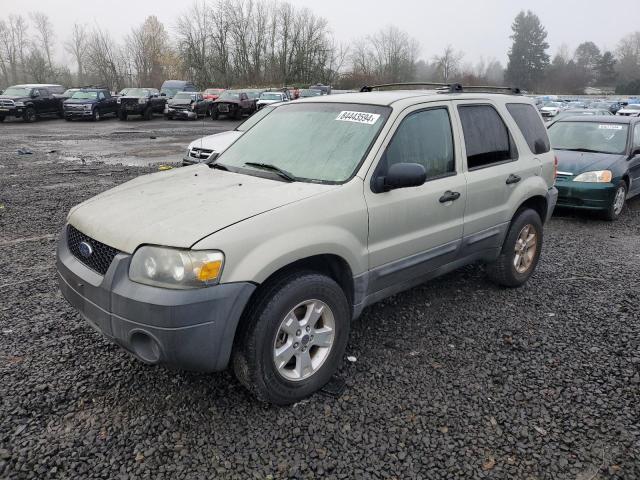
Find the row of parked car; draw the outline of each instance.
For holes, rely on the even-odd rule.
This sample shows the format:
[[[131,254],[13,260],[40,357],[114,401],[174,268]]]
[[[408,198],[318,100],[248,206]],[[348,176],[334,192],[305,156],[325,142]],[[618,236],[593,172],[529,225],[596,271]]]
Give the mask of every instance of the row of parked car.
[[[631,116],[640,116],[640,100],[636,98],[631,98],[627,100],[618,100],[596,99],[587,100],[573,99],[563,99],[556,97],[550,97],[536,97],[536,103],[543,118],[548,121],[555,120],[566,116],[585,115],[608,115]]]
[[[90,86],[66,89],[60,85],[52,84],[31,84],[17,85],[10,87],[0,95],[0,122],[9,117],[21,118],[26,122],[32,122],[43,116],[54,115],[69,121],[76,119],[90,119],[96,121],[111,115],[123,120],[134,114],[148,120],[156,114],[164,115],[168,119],[195,119],[206,116],[216,119],[224,117],[238,119],[251,114],[267,105],[331,93],[330,87],[319,85],[300,90],[296,88],[266,89],[250,89],[234,90],[214,88],[199,92],[195,85],[190,82],[177,80],[169,80],[164,82],[160,90],[149,87],[126,88],[113,95],[108,88],[99,86]]]

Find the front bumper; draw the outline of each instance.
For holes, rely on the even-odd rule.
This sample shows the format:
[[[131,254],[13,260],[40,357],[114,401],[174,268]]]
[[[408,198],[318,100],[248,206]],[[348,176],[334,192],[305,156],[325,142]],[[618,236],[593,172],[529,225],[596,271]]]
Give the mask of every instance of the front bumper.
[[[609,208],[614,197],[617,186],[611,183],[596,183],[578,182],[567,180],[557,180],[556,186],[558,190],[558,207],[564,207],[595,210],[605,210]]]
[[[7,118],[8,117],[22,118],[25,108],[23,107],[15,107],[11,108],[0,108],[0,116]]]
[[[57,264],[59,286],[63,295],[95,329],[145,363],[166,365],[187,370],[214,371],[225,369],[228,363],[237,325],[241,315],[256,286],[251,283],[233,283],[192,290],[174,290],[149,286],[132,282],[128,275],[130,255],[122,253],[117,254],[104,276],[90,269],[74,256],[68,248],[66,227],[58,241]]]
[[[67,118],[91,118],[93,113],[92,114],[92,110],[64,110],[64,117]]]
[[[169,117],[180,119],[195,119],[198,117],[197,113],[191,110],[167,110],[165,114],[168,118]]]
[[[143,115],[147,107],[147,104],[119,104],[119,111],[127,114],[128,115]]]

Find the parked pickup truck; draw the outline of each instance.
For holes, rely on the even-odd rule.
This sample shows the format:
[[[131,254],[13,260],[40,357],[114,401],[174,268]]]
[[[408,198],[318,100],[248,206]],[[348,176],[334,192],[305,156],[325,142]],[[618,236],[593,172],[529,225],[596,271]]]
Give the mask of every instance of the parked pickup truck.
[[[230,364],[240,382],[258,398],[276,404],[296,403],[326,385],[343,361],[352,321],[370,304],[471,263],[484,263],[489,278],[498,285],[514,288],[524,285],[535,271],[542,252],[544,226],[556,204],[554,152],[533,101],[521,95],[486,93],[453,85],[446,91],[383,91],[324,96],[280,104],[236,140],[214,162],[142,176],[73,207],[59,238],[57,257],[58,280],[63,295],[97,331],[144,362],[202,371],[225,370]],[[218,375],[210,381],[227,381]]]
[[[116,98],[111,96],[109,90],[96,88],[88,88],[76,91],[70,98],[64,101],[63,106],[64,116],[65,120],[69,121],[75,118],[82,119],[90,119],[94,121],[98,121],[110,114],[117,115],[118,109]]]
[[[126,120],[129,115],[140,115],[146,120],[150,120],[155,113],[163,114],[167,100],[165,96],[161,96],[159,90],[152,88],[131,88],[127,90],[126,95],[117,98],[117,104],[119,105],[118,116],[120,120]]]
[[[210,116],[212,101],[204,99],[202,94],[197,92],[178,92],[175,96],[167,101],[165,108],[165,118],[170,119],[187,119],[196,120],[200,116]]]
[[[229,118],[240,119],[244,113],[249,115],[256,111],[256,99],[251,98],[247,91],[231,90],[226,90],[213,103],[211,116],[213,120],[217,120],[221,116],[225,116]]]
[[[55,115],[62,117],[63,113],[62,106],[62,99],[54,96],[54,94],[64,93],[65,88],[59,85],[49,84],[25,84],[8,87],[0,97],[0,123],[8,117],[20,118],[24,121],[28,123],[36,121],[39,117],[47,115]]]

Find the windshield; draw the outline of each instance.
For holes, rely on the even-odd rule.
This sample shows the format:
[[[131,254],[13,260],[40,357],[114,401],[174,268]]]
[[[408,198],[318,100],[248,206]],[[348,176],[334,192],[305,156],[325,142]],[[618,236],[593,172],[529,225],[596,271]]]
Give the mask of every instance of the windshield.
[[[187,99],[194,100],[196,99],[196,95],[195,93],[181,92],[179,93],[177,93],[174,98],[177,99]]]
[[[558,122],[549,127],[548,131],[551,144],[553,149],[564,150],[585,150],[610,154],[623,154],[626,149],[628,130],[628,125],[624,124],[590,122]]]
[[[340,183],[349,179],[360,164],[387,119],[390,108],[372,105],[325,103],[308,103],[306,104],[286,105],[276,108],[265,118],[247,132],[219,157],[218,163],[228,167],[241,169],[243,173],[251,173],[254,169],[245,165],[246,162],[269,164],[288,172],[299,180],[332,183]]]
[[[72,97],[74,93],[78,91],[77,89],[67,89],[63,94],[64,97]]]
[[[171,97],[175,96],[178,93],[179,89],[175,88],[162,88],[161,91],[162,94],[163,92],[166,96]]]
[[[244,132],[251,128],[261,120],[268,114],[275,109],[275,107],[267,106],[257,111],[247,119],[234,130]]]
[[[322,94],[322,92],[318,90],[313,90],[310,89],[306,90],[302,90],[300,93],[300,97],[306,97],[321,96]]]
[[[4,91],[3,95],[10,96],[18,96],[22,97],[29,96],[31,91],[31,88],[18,87],[11,87]]]
[[[263,100],[282,100],[282,94],[278,93],[265,92],[260,95],[260,99]]]
[[[98,93],[94,91],[77,91],[72,95],[71,99],[97,99],[97,97]]]
[[[145,97],[150,96],[150,91],[146,89],[136,88],[130,88],[125,94],[125,95],[133,97]]]
[[[219,96],[219,100],[238,100],[239,98],[240,92],[226,91]]]

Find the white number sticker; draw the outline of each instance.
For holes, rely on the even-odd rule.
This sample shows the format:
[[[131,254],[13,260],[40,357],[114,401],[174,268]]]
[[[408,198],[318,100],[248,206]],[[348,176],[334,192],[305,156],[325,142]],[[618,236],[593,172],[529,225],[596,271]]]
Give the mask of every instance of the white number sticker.
[[[620,125],[611,125],[601,124],[597,127],[600,129],[609,130],[622,130],[624,126]]]
[[[341,111],[335,119],[339,121],[344,121],[372,125],[376,123],[380,116],[380,114],[376,114],[364,112],[350,111]]]

